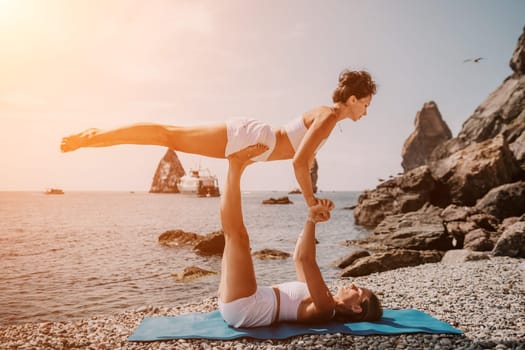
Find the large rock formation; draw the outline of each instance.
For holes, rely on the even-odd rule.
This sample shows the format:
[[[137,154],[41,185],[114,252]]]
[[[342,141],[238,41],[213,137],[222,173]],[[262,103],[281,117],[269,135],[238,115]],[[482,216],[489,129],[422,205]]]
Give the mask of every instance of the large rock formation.
[[[168,149],[166,153],[159,163],[154,176],[151,187],[149,192],[154,193],[179,193],[177,183],[180,178],[185,175],[185,171],[174,150]]]
[[[465,148],[474,143],[479,143],[494,138],[498,135],[502,135],[522,169],[525,169],[525,71],[524,67],[525,45],[525,29],[520,38],[510,65],[514,72],[511,76],[507,77],[502,84],[481,103],[472,116],[467,119],[457,137],[450,140],[437,147],[431,156],[432,160],[438,160],[446,158],[458,151]]]
[[[373,254],[369,257],[360,258],[348,266],[343,274],[357,275],[381,271],[387,268],[423,262],[415,252],[432,251],[441,253],[445,250],[466,248],[470,251],[487,251],[492,249],[492,254],[525,257],[525,214],[525,111],[525,27],[510,63],[513,73],[492,93],[488,96],[465,122],[457,137],[452,138],[437,146],[423,165],[379,185],[376,189],[366,191],[360,195],[354,214],[356,223],[377,228],[375,234],[360,242],[346,242],[370,250]],[[396,250],[404,258],[400,259],[387,253]],[[431,204],[439,214],[428,212]]]
[[[415,129],[409,136],[404,143],[402,151],[402,166],[405,172],[418,167],[422,165],[426,165],[433,150],[445,141],[452,138],[452,134],[448,126],[443,119],[435,102],[431,101],[424,104],[422,109],[416,114],[415,121]]]
[[[480,105],[471,117],[467,119],[457,137],[448,140],[436,147],[428,160],[428,167],[422,166],[379,185],[376,189],[366,191],[359,197],[357,206],[354,211],[355,223],[374,227],[387,216],[417,210],[427,202],[444,208],[451,203],[470,206],[495,187],[525,179],[525,75],[522,71],[525,40],[525,31],[520,38],[511,63],[514,73]],[[416,178],[422,186],[405,186],[407,178]],[[413,198],[409,206],[406,198]]]

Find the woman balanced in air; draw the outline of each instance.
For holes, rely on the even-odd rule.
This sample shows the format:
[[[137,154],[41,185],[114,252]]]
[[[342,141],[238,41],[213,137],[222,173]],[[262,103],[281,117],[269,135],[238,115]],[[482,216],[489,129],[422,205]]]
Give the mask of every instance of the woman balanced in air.
[[[376,90],[376,85],[367,71],[353,71],[345,70],[340,74],[338,85],[332,95],[333,105],[316,107],[281,127],[277,128],[253,119],[236,119],[215,125],[193,126],[178,126],[154,124],[136,124],[110,130],[89,129],[62,139],[61,148],[62,152],[69,152],[84,147],[104,147],[123,144],[158,145],[168,147],[177,151],[211,157],[224,158],[248,146],[260,143],[269,147],[266,151],[250,161],[265,161],[293,159],[294,174],[309,208],[318,202],[314,195],[309,171],[314,160],[317,151],[331,133],[337,123],[345,119],[356,121],[367,114],[367,109]]]
[[[252,259],[248,232],[243,221],[240,185],[241,176],[250,159],[261,154],[269,148],[264,145],[254,145],[229,156],[229,166],[224,191],[221,197],[221,222],[225,237],[225,245],[222,261],[218,303],[220,312],[227,324],[234,327],[253,327],[264,326],[279,322],[297,322],[304,323],[332,321],[344,322],[373,321],[379,320],[382,315],[381,305],[376,295],[370,290],[352,285],[341,287],[334,296],[326,285],[316,261],[316,246],[315,242],[316,224],[329,219],[333,204],[330,200],[322,199],[308,209],[308,215],[297,241],[294,254],[296,277],[295,281],[283,283],[272,286],[258,286],[256,280]]]

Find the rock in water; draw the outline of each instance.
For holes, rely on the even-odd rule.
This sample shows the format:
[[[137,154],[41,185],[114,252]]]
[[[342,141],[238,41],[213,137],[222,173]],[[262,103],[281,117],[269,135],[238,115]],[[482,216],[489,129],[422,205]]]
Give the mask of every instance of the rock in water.
[[[185,267],[182,271],[175,273],[171,275],[178,281],[185,282],[209,275],[217,274],[217,272],[204,269],[201,268],[196,266],[188,266],[190,267]]]
[[[153,180],[149,193],[179,193],[177,183],[180,178],[185,175],[185,171],[174,150],[168,149],[166,153],[159,163],[153,179]]]
[[[262,204],[293,204],[293,202],[286,196],[282,196],[284,197],[275,198],[271,197],[262,201]]]
[[[262,260],[281,260],[289,258],[292,254],[275,249],[270,249],[266,248],[268,249],[263,249],[259,251],[254,252],[252,255]]]
[[[424,104],[422,109],[416,114],[415,121],[415,129],[406,140],[403,146],[402,153],[402,166],[405,172],[411,170],[420,166],[428,164],[429,157],[434,149],[445,141],[452,138],[452,134],[448,126],[442,118],[437,106],[433,100]]]

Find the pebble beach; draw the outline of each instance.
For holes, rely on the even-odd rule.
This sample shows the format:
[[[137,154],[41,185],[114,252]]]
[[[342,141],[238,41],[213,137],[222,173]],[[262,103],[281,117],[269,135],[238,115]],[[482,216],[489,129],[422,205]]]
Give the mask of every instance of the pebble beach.
[[[124,311],[118,314],[94,316],[87,319],[62,322],[30,323],[0,326],[0,349],[239,349],[456,349],[525,349],[525,260],[503,257],[492,257],[488,260],[475,261],[452,265],[438,263],[394,270],[353,279],[354,283],[371,289],[377,292],[385,308],[417,308],[464,331],[463,335],[410,334],[389,336],[356,336],[337,334],[299,336],[284,340],[268,340],[264,341],[245,338],[233,341],[213,341],[198,339],[149,342],[128,342],[127,338],[145,316],[178,315],[193,312],[207,312],[216,310],[217,298],[209,298],[201,302],[170,307],[145,306],[136,310]],[[342,279],[332,284],[331,289],[350,281]]]

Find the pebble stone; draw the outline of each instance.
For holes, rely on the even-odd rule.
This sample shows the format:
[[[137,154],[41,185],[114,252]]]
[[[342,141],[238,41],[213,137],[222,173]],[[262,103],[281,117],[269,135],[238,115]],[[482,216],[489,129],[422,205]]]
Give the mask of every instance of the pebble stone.
[[[463,331],[464,335],[422,334],[406,334],[391,336],[357,336],[337,334],[299,336],[284,340],[257,340],[245,338],[232,341],[212,341],[197,339],[150,342],[128,342],[127,338],[145,316],[178,315],[193,312],[207,312],[217,309],[217,299],[213,297],[200,302],[170,307],[147,306],[113,315],[99,316],[90,319],[61,322],[30,323],[9,325],[0,325],[0,349],[92,349],[96,350],[117,349],[225,349],[233,350],[260,349],[289,350],[314,349],[454,349],[475,350],[488,349],[505,350],[510,349],[525,350],[525,264],[523,260],[504,257],[493,257],[489,260],[475,261],[452,265],[438,263],[394,270],[353,279],[340,279],[330,286],[334,293],[338,286],[351,282],[376,291],[385,308],[416,308],[449,323]]]

